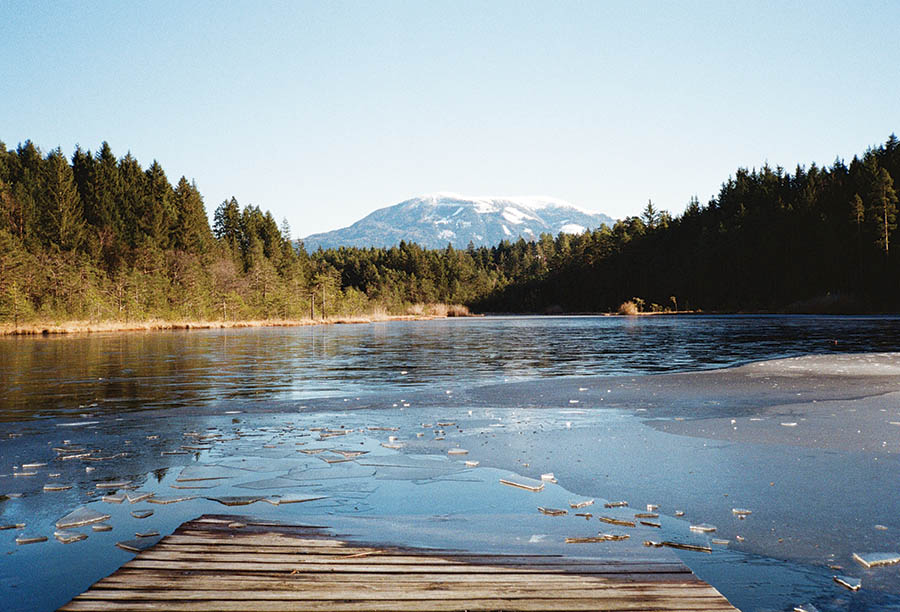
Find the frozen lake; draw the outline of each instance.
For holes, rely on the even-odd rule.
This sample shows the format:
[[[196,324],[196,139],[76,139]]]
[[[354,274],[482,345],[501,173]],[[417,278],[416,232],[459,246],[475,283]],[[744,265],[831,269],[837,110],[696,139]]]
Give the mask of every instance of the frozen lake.
[[[361,539],[475,550],[548,552],[609,558],[676,553],[643,547],[643,540],[672,540],[710,546],[711,553],[678,552],[688,565],[743,610],[785,610],[810,601],[821,610],[900,610],[900,573],[897,566],[867,569],[852,560],[852,553],[900,551],[900,497],[897,493],[900,420],[900,319],[884,317],[640,317],[491,318],[344,326],[114,334],[76,337],[0,338],[0,496],[0,526],[26,524],[0,532],[0,588],[12,610],[52,610],[133,556],[114,545],[142,533],[169,533],[180,523],[207,512],[227,512],[322,524]],[[81,505],[106,516],[110,531],[94,531],[91,524],[70,529],[89,537],[66,545],[54,539],[57,521]],[[596,517],[630,518],[656,504],[659,526],[612,527]],[[499,478],[534,478],[552,472],[558,480],[537,493],[500,485]],[[570,502],[594,498],[591,518],[541,515],[536,507],[568,508]],[[567,546],[564,539],[618,530],[632,536],[626,541]],[[836,573],[863,578],[863,589],[852,593],[831,581]],[[115,499],[145,493],[161,500],[191,496],[190,500],[166,504]],[[16,545],[16,537],[49,537],[47,542]],[[603,501],[628,500],[628,508],[604,509]],[[705,535],[689,529],[703,522],[717,529]],[[752,510],[742,519],[733,510]]]

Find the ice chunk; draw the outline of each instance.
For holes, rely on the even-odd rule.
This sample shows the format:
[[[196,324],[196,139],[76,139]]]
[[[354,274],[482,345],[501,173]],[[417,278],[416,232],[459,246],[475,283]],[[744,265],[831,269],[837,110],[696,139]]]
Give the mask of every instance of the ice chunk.
[[[578,509],[586,507],[594,504],[594,499],[581,499],[583,500],[571,501],[569,503],[570,507],[574,509]]]
[[[861,579],[858,578],[840,575],[835,575],[837,576],[833,576],[833,580],[838,584],[850,590],[855,591],[861,589]]]
[[[598,519],[602,522],[606,523],[620,526],[635,527],[636,525],[634,521],[618,519],[616,518],[604,516],[599,516]]]
[[[154,514],[154,510],[135,510],[130,513],[134,518],[141,519],[148,518]]]
[[[627,507],[629,502],[625,501],[615,501],[613,502],[608,502],[603,505],[607,508],[626,507]]]
[[[154,492],[144,492],[142,493],[127,493],[126,498],[130,504],[134,504],[143,501],[148,500],[154,496]]]
[[[550,473],[546,473],[541,475],[541,481],[553,483],[557,483],[557,479],[556,479],[554,474],[552,472]]]
[[[220,497],[206,497],[205,499],[217,502],[223,505],[230,506],[240,506],[249,505],[253,503],[261,501],[265,499],[263,496],[224,496]]]
[[[809,603],[798,605],[793,607],[793,612],[819,612],[817,608],[813,605]]]
[[[42,489],[49,492],[52,491],[63,491],[71,489],[72,485],[45,484]]]
[[[710,533],[715,532],[717,528],[713,525],[706,523],[703,523],[695,525],[690,525],[690,530],[695,532],[702,533]]]
[[[191,495],[189,496],[167,496],[159,497],[155,496],[147,499],[148,503],[164,505],[169,504],[181,502],[191,500],[196,498],[196,496]]]
[[[550,508],[538,507],[539,512],[546,515],[553,516],[560,516],[567,515],[569,511],[562,509],[556,509]]]
[[[49,539],[45,536],[28,536],[20,535],[15,540],[17,545],[22,545],[27,544],[44,542]]]
[[[862,565],[867,568],[878,566],[890,565],[900,563],[900,554],[893,552],[872,552],[868,553],[853,553],[852,558]]]
[[[601,533],[596,536],[588,537],[567,537],[565,540],[566,543],[592,543],[597,542],[620,541],[625,540],[630,538],[630,536],[626,534],[615,534]]]
[[[280,496],[273,496],[267,497],[261,500],[276,506],[320,500],[323,499],[327,499],[327,496],[311,496],[289,495]]]
[[[99,482],[95,484],[96,488],[101,489],[117,489],[125,487],[131,484],[132,480],[121,480],[117,481]]]
[[[108,524],[102,523],[92,525],[92,530],[96,532],[104,532],[112,530],[112,526]]]
[[[116,546],[124,550],[137,553],[155,546],[162,538],[158,536],[154,537],[147,537],[117,542]]]
[[[699,552],[711,553],[711,547],[707,546],[671,541],[662,541],[658,542],[656,541],[648,540],[643,542],[644,546],[653,547],[668,547],[683,550]]]
[[[86,539],[87,535],[82,533],[71,531],[62,530],[58,530],[54,532],[54,537],[59,541],[66,544]]]
[[[56,522],[57,529],[64,529],[106,521],[110,518],[110,514],[104,514],[93,510],[83,506],[73,511]]]
[[[508,479],[501,479],[498,481],[502,484],[535,492],[543,491],[545,485],[543,482],[528,478],[519,477],[514,480]]]

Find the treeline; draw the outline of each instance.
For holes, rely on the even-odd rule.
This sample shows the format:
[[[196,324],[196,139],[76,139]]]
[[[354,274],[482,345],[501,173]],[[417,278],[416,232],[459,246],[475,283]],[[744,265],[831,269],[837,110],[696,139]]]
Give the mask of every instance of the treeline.
[[[648,204],[642,214],[579,236],[556,238],[557,250],[568,253],[546,275],[518,280],[476,302],[475,307],[495,311],[615,311],[625,301],[633,300],[642,310],[693,309],[728,311],[872,312],[896,310],[900,305],[900,241],[895,240],[898,200],[892,178],[900,175],[900,141],[892,134],[884,144],[845,164],[840,158],[827,168],[797,166],[793,173],[766,165],[757,170],[740,169],[722,185],[719,195],[703,205],[693,197],[682,214],[675,217]]]
[[[78,148],[69,160],[59,148],[45,155],[30,141],[10,150],[0,142],[0,322],[26,322],[34,320],[136,321],[149,319],[204,320],[298,319],[311,315],[354,315],[373,311],[404,312],[418,302],[468,293],[459,287],[448,291],[438,280],[428,289],[427,277],[455,266],[450,260],[409,245],[387,251],[382,262],[374,251],[367,255],[379,267],[373,276],[370,266],[345,252],[319,252],[310,256],[290,239],[290,227],[254,206],[241,207],[233,197],[216,208],[211,228],[198,187],[183,176],[173,186],[156,160],[145,170],[133,156],[117,157],[105,142],[96,153]]]
[[[29,141],[10,151],[0,142],[0,323],[41,319],[123,320],[162,319],[294,319],[308,316],[313,305],[317,315],[353,315],[375,310],[400,314],[431,303],[461,303],[481,311],[522,312],[613,311],[629,299],[642,310],[891,310],[900,307],[900,244],[895,244],[897,200],[892,177],[900,175],[900,143],[895,136],[847,164],[837,159],[831,167],[739,169],[705,206],[693,197],[682,214],[674,216],[648,203],[642,214],[578,235],[541,236],[535,241],[504,242],[494,247],[428,250],[407,242],[391,248],[339,248],[309,254],[291,239],[290,227],[254,206],[242,206],[233,198],[216,207],[211,228],[198,187],[182,176],[173,187],[158,161],[145,169],[129,154],[118,159],[105,142],[95,154],[78,148],[68,160],[59,148],[45,155]]]

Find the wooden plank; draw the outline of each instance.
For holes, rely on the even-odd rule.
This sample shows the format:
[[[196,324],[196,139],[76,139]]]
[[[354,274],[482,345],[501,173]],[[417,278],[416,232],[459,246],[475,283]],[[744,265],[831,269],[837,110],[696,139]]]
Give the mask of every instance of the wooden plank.
[[[328,562],[307,562],[303,563],[273,562],[218,561],[149,559],[140,556],[122,566],[129,568],[154,569],[198,570],[223,572],[228,571],[251,572],[255,571],[288,572],[298,570],[312,572],[383,573],[387,571],[394,573],[482,573],[498,574],[513,573],[522,570],[523,566],[482,565],[426,563],[402,563],[392,564],[387,570],[384,564],[369,563],[339,564]],[[585,575],[596,574],[628,574],[631,570],[625,567],[562,565],[558,566],[546,565],[532,568],[536,571]],[[682,569],[676,573],[683,573]]]
[[[589,585],[573,582],[567,585],[557,585],[549,590],[541,581],[530,586],[512,586],[504,584],[482,585],[478,588],[461,583],[450,589],[438,582],[416,588],[402,581],[393,587],[373,588],[369,585],[354,585],[350,584],[334,585],[322,584],[291,591],[256,590],[235,588],[241,585],[233,583],[226,589],[205,585],[203,589],[173,591],[167,588],[121,589],[92,589],[88,594],[80,595],[78,599],[149,601],[184,600],[207,600],[219,598],[227,600],[285,600],[308,601],[331,600],[354,601],[401,600],[428,600],[433,599],[464,600],[495,597],[507,599],[617,599],[632,597],[636,594],[646,597],[675,596],[697,598],[717,596],[709,587],[698,585],[686,589],[681,586],[637,585],[597,585],[595,589]]]
[[[104,578],[60,610],[128,611],[161,610],[183,611],[294,610],[345,612],[371,611],[436,612],[467,610],[567,611],[734,610],[726,600],[677,560],[641,559],[624,561],[555,555],[529,555],[475,554],[458,551],[437,551],[352,544],[327,537],[322,528],[255,523],[239,530],[226,526],[236,518],[219,515],[188,522],[152,549],[140,553],[111,576]]]
[[[692,612],[735,611],[727,602],[718,603],[714,600],[648,600],[600,603],[588,600],[575,601],[561,600],[535,601],[505,600],[500,597],[482,600],[470,600],[463,605],[453,601],[319,602],[273,601],[237,601],[221,600],[205,601],[125,602],[74,601],[60,609],[65,612],[91,611],[142,612],[168,611],[181,612],[295,612],[299,609],[308,612],[439,612],[515,610],[523,612],[537,611],[554,612],[622,612],[629,611],[642,612],[653,611]]]
[[[235,582],[250,588],[286,589],[301,588],[308,584],[318,584],[323,582],[360,584],[360,577],[354,574],[344,573],[325,574],[319,573],[276,574],[265,572],[255,573],[187,572],[175,570],[135,570],[124,568],[113,575],[99,581],[95,587],[130,585],[148,586],[166,584],[172,589],[190,589],[200,585],[216,582],[226,585]],[[590,576],[591,580],[625,586],[634,583],[674,584],[707,586],[692,574],[671,574],[662,576],[651,573],[629,573],[627,574],[599,575]],[[445,584],[462,583],[474,585],[485,584],[497,584],[497,576],[492,574],[456,574],[435,573],[431,574],[408,574],[402,579],[409,584]],[[572,578],[573,574],[523,573],[512,573],[501,576],[504,584],[534,584],[536,575],[540,576],[541,584],[552,586],[559,584],[567,585]],[[366,575],[366,584],[375,587],[384,584],[395,584],[398,579],[394,572]],[[583,580],[589,577],[573,575]]]
[[[515,557],[486,559],[476,555],[445,558],[441,555],[435,556],[393,554],[372,550],[353,554],[311,555],[305,552],[287,553],[260,553],[254,550],[249,550],[242,553],[220,553],[214,550],[201,552],[184,552],[173,550],[158,550],[154,547],[141,554],[141,560],[169,561],[174,562],[208,563],[325,564],[336,566],[365,564],[374,566],[383,565],[426,565],[430,567],[448,565],[460,565],[467,566],[489,564],[493,568],[518,568],[538,570],[547,569],[569,569],[573,571],[608,572],[632,571],[636,568],[646,566],[640,564],[622,565],[552,557],[542,558],[525,558]],[[685,566],[678,564],[647,565],[658,572],[689,572]]]

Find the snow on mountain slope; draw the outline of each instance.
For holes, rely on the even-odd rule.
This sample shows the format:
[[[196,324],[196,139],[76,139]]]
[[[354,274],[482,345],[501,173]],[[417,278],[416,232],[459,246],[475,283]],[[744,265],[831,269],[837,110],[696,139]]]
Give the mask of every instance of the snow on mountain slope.
[[[439,193],[410,199],[395,205],[377,210],[349,227],[329,232],[307,236],[303,241],[307,250],[345,246],[367,247],[396,245],[402,240],[430,248],[445,248],[449,242],[456,248],[466,248],[470,242],[477,246],[494,246],[503,240],[536,239],[542,234],[577,233],[614,222],[609,216],[582,209],[560,199],[538,196],[516,197],[468,197],[452,193]]]

